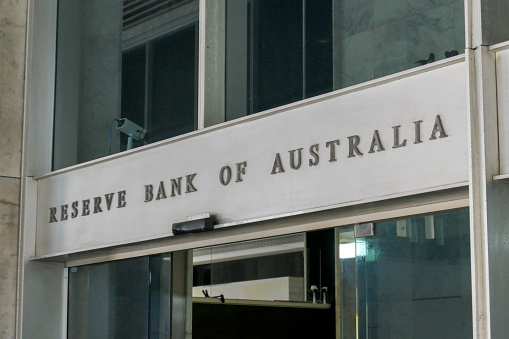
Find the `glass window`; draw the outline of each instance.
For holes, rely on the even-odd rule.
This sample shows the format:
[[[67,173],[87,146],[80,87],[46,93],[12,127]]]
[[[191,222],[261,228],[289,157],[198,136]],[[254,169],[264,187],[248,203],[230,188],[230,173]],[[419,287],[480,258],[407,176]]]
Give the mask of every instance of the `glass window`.
[[[298,337],[339,338],[467,338],[472,336],[472,311],[469,222],[468,210],[459,210],[374,223],[374,236],[356,236],[356,226],[350,226],[207,247],[193,250],[192,267],[189,251],[69,268],[68,338],[169,338],[171,332],[185,324],[192,327],[193,338],[258,338],[263,337],[294,338]],[[180,303],[192,295],[192,314]],[[191,268],[193,279],[187,281]]]
[[[72,338],[166,338],[170,338],[171,314],[171,254],[122,260],[105,263],[69,268],[68,336]]]
[[[334,229],[253,240],[193,250],[194,271],[193,276],[193,338],[302,338],[333,338],[335,333],[334,288],[335,281],[334,266]]]
[[[155,39],[131,50],[123,52],[122,76],[122,93],[121,100],[122,106],[121,117],[126,118],[147,129],[147,133],[143,139],[134,141],[134,146],[155,142],[195,130],[197,125],[196,92],[197,88],[196,55],[196,44],[197,24],[193,24],[163,37]],[[126,149],[128,136],[122,133],[121,138],[121,151]]]
[[[91,160],[191,131],[197,129],[197,86],[198,0],[113,0],[107,1],[91,0],[60,0],[58,6],[58,25],[53,160],[54,170]],[[137,125],[137,129],[147,131],[131,138],[132,144],[128,142],[129,136],[115,129],[124,123],[118,120],[126,118]]]
[[[229,120],[360,83],[463,53],[464,47],[464,12],[462,0],[428,1],[424,0],[406,1],[378,0],[372,1],[340,0],[226,0],[226,119]]]
[[[469,214],[467,210],[375,223],[375,236],[355,238],[354,226],[341,228],[339,237],[341,318],[340,322],[341,338],[466,338],[472,336],[472,309],[470,255]]]
[[[304,292],[305,288],[304,276],[305,266],[304,234],[271,238],[197,249],[193,251],[193,297],[216,297],[221,295],[225,298],[230,299],[304,301],[306,297]]]
[[[332,70],[332,0],[298,1],[272,0],[227,0],[226,15],[226,116],[227,120],[279,106],[332,90],[333,85]]]
[[[222,7],[216,3],[219,13],[209,10],[207,20],[225,20],[225,28],[213,38],[221,50],[210,53],[204,63],[215,69],[226,69],[207,81],[209,87],[224,85],[224,112],[204,111],[208,114],[230,120],[378,78],[462,53],[464,49],[464,12],[462,0],[412,1],[372,0],[225,0],[225,12],[223,18]],[[192,131],[197,128],[198,114],[198,0],[60,0],[58,6],[57,56],[53,154],[53,169],[59,169]],[[130,138],[115,129],[125,117],[145,132]]]

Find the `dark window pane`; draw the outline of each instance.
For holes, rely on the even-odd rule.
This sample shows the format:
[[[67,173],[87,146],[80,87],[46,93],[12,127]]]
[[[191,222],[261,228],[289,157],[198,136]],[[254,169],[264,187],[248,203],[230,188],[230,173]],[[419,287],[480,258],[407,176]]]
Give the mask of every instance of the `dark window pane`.
[[[306,63],[305,72],[305,97],[311,97],[331,91],[333,86],[332,47],[332,1],[328,0],[314,0],[312,1],[306,1],[305,16],[305,35],[306,39],[305,58]]]
[[[149,131],[143,140],[134,140],[134,148],[196,129],[197,77],[197,27],[199,7],[197,0],[145,0],[127,1],[117,0],[101,1],[79,0],[58,0],[58,10],[56,59],[53,152],[53,169],[56,170],[125,150],[128,137],[115,129],[118,118],[125,118]]]
[[[273,0],[228,0],[226,15],[226,107],[225,118],[229,120],[357,84],[457,55],[464,50],[464,13],[462,0],[432,2],[420,1],[410,3],[393,1],[390,6],[381,2],[350,0]]]
[[[252,65],[253,69],[253,91],[254,113],[302,99],[303,69],[303,59],[302,50],[303,46],[302,33],[302,1],[268,0],[254,1],[254,13],[253,28],[254,32]]]
[[[150,126],[148,131],[151,143],[194,130],[196,123],[196,97],[197,85],[196,62],[196,26],[194,25],[172,34],[153,43],[151,112],[150,117]]]
[[[122,117],[126,118],[143,127],[145,126],[145,91],[146,83],[145,79],[146,75],[146,50],[145,46],[143,46],[124,53],[122,59],[122,98],[121,103]],[[121,134],[121,145],[127,145],[127,137],[125,134]],[[143,141],[135,141],[135,144],[143,144]]]

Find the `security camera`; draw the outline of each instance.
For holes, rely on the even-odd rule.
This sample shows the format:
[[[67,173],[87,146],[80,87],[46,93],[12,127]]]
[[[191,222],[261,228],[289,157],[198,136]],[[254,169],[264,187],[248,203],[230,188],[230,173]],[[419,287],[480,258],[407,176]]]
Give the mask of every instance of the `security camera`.
[[[122,132],[136,140],[140,140],[144,138],[144,137],[147,132],[144,128],[127,119],[128,118],[123,118],[118,120],[117,126],[117,130],[121,131]]]
[[[131,121],[126,118],[122,118],[117,120],[117,130],[118,130],[129,136],[128,137],[127,150],[132,149],[133,144],[133,140],[142,140],[147,132],[145,129]]]

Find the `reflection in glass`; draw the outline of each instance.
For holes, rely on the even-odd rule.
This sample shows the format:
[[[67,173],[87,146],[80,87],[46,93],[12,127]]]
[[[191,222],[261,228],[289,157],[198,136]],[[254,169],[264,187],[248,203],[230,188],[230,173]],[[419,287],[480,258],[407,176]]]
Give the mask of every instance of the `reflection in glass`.
[[[194,269],[193,276],[193,338],[219,338],[223,339],[252,338],[333,338],[335,329],[334,286],[335,277],[334,270],[334,228],[302,234],[288,235],[196,249],[193,254]],[[316,286],[315,299],[311,292],[311,286]],[[328,292],[321,289],[328,286]]]
[[[352,226],[340,229],[339,244],[341,291],[341,332],[345,338],[464,338],[472,336],[469,220],[468,211],[464,210],[376,223],[375,237],[354,238]],[[355,257],[351,250],[355,244]]]
[[[105,338],[170,338],[171,322],[171,255],[157,255],[77,267],[69,268],[68,333],[68,337],[73,339],[88,338],[100,339]]]
[[[457,55],[464,52],[464,5],[462,0],[427,1],[423,0],[406,1],[310,0],[226,0],[226,121],[364,82]]]
[[[332,4],[330,0],[298,1],[266,0],[228,0],[226,4],[226,120],[232,119],[272,108],[330,91],[333,83],[332,64]]]
[[[204,248],[194,250],[193,259],[194,268],[193,277],[193,297],[200,297],[209,296],[213,298],[222,294],[226,299],[269,300],[292,301],[304,301],[305,296],[304,289],[304,238],[302,234],[249,241],[232,244]]]
[[[53,157],[53,169],[56,170],[125,150],[128,138],[116,131],[116,119],[126,118],[149,131],[144,139],[134,143],[134,148],[197,129],[197,82],[198,0],[108,0],[58,0],[58,22]]]

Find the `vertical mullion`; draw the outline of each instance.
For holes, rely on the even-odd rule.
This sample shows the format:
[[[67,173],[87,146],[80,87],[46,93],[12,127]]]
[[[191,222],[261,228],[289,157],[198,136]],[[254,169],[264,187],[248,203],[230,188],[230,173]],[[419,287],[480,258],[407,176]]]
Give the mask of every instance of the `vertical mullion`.
[[[149,134],[149,137],[152,130],[151,118],[152,106],[152,94],[153,86],[152,82],[153,76],[153,43],[148,41],[145,45],[145,94],[144,117],[144,123]],[[144,139],[144,143],[147,144],[147,140]]]
[[[205,69],[206,61],[205,57],[207,46],[205,35],[206,35],[206,21],[207,17],[206,12],[207,8],[206,4],[206,0],[199,0],[199,13],[198,36],[198,92],[197,103],[198,107],[197,118],[197,129],[203,129],[205,126],[205,93],[206,89],[205,78]]]
[[[258,44],[258,35],[255,26],[256,24],[255,19],[257,18],[259,10],[258,4],[255,0],[251,0],[250,3],[250,85],[250,109],[249,114],[252,114],[258,112],[258,98],[256,94],[258,87],[258,79],[256,71],[258,68],[258,51],[256,47]]]
[[[332,48],[333,86],[333,90],[341,89],[342,85],[342,67],[341,63],[342,53],[342,43],[341,36],[342,30],[341,26],[342,22],[340,19],[342,11],[341,4],[342,6],[341,0],[333,0],[332,11]]]
[[[194,55],[195,57],[194,80],[194,129],[200,129],[200,121],[205,119],[200,119],[199,104],[200,98],[199,100],[200,90],[199,92],[200,84],[199,86],[200,77],[199,70],[200,72],[199,62],[200,64],[199,51],[200,27],[201,25],[199,21],[194,24],[195,30],[195,51]]]
[[[248,11],[248,3],[244,0],[241,1],[235,0],[226,2],[226,19],[228,26],[226,30],[225,57],[226,66],[225,89],[225,116],[226,120],[236,119],[247,115],[248,89],[247,81],[249,69],[247,64],[248,46],[248,23],[246,19]]]
[[[199,0],[199,26],[198,75],[198,129],[200,129],[220,123],[225,121],[225,11],[225,0]]]
[[[306,0],[302,0],[302,85],[302,99],[306,99]]]

